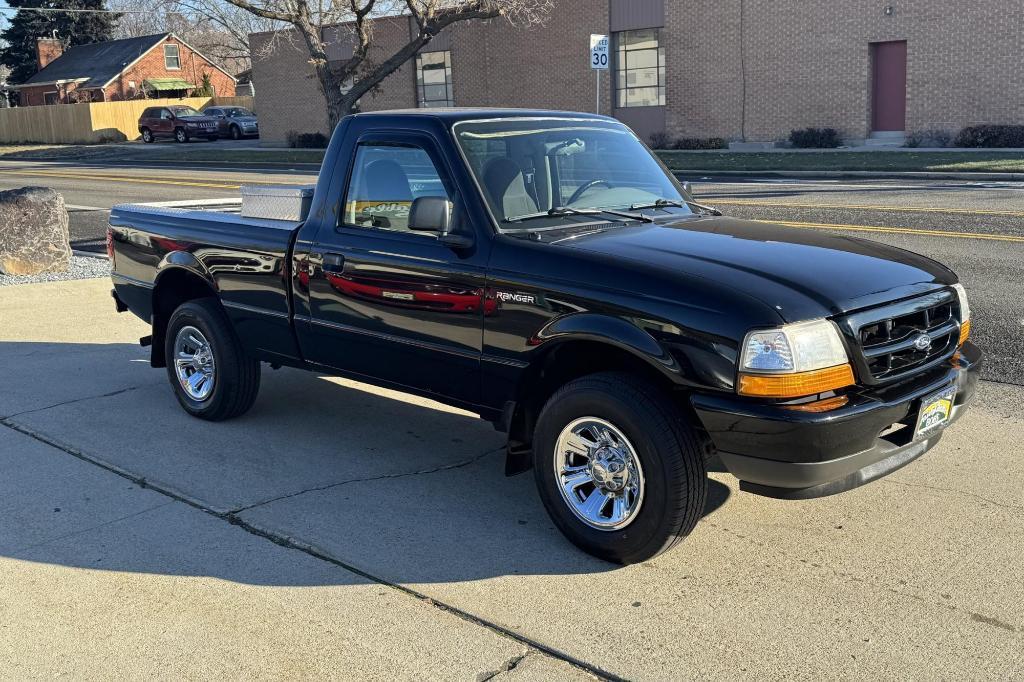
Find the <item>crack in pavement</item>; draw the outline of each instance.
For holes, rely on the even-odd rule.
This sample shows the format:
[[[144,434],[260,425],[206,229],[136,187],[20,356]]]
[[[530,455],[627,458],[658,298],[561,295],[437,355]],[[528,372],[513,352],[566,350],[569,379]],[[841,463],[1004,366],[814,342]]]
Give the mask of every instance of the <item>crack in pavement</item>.
[[[165,507],[174,503],[173,499],[117,518],[73,531],[26,546],[14,548],[14,552],[24,552],[35,549],[63,540],[81,535],[87,533],[127,520],[143,515],[155,510]]]
[[[530,650],[513,657],[506,661],[502,666],[495,670],[484,672],[477,675],[476,682],[487,682],[497,677],[514,669],[533,652]]]
[[[908,487],[913,487],[937,491],[949,492],[977,499],[1002,508],[1019,511],[1024,511],[1024,506],[1003,503],[975,493],[958,489],[927,485],[927,484],[912,483],[889,477],[880,480],[886,483],[896,484]]]
[[[102,394],[75,398],[42,407],[26,410],[8,415],[0,416],[0,421],[47,410],[62,406],[90,400],[115,396],[141,388],[141,386],[131,386],[126,388],[120,389]]]
[[[704,523],[721,530],[727,534],[765,550],[789,561],[796,561],[812,570],[829,572],[837,578],[859,583],[879,591],[914,600],[927,605],[966,615],[973,621],[1013,632],[1018,631],[1015,626],[956,605],[937,601],[933,598],[878,582],[869,577],[865,577],[793,555],[780,549],[776,546],[757,539],[711,521],[705,520]],[[916,589],[904,579],[899,579],[899,584],[910,589]]]
[[[497,635],[520,643],[532,650],[562,661],[604,680],[623,681],[622,677],[503,626],[450,604],[438,600],[425,593],[367,572],[353,565],[332,556],[313,546],[301,543],[294,539],[251,523],[232,513],[217,511],[201,501],[158,484],[153,484],[144,477],[119,468],[73,447],[62,443],[42,433],[12,421],[8,418],[0,418],[1,425],[90,464],[121,477],[139,486],[153,491],[234,526],[250,534],[267,540],[287,549],[301,552],[309,556],[333,565],[373,583],[393,589],[438,610],[490,631]]]
[[[296,497],[312,492],[317,492],[331,489],[352,483],[358,483],[423,475],[463,468],[477,462],[490,455],[501,452],[504,448],[496,448],[460,462],[444,465],[429,469],[359,478],[345,480],[323,485],[311,487],[295,492],[281,495],[228,511],[228,515],[237,515],[268,504]]]

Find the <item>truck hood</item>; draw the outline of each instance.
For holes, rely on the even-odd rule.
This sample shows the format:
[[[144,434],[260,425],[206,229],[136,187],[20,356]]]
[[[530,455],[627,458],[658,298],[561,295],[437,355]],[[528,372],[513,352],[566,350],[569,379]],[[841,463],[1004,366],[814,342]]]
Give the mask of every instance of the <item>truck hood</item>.
[[[788,322],[831,316],[911,296],[957,282],[957,278],[949,269],[924,256],[875,242],[817,231],[722,217],[688,217],[670,222],[618,228],[556,240],[557,245],[618,258],[627,258],[664,271],[704,278],[753,296],[776,310]]]

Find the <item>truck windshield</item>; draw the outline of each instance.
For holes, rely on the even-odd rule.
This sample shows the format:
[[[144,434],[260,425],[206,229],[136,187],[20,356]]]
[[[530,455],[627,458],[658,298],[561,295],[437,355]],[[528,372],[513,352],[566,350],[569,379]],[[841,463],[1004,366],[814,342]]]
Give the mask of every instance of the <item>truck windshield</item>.
[[[500,119],[459,122],[454,127],[455,136],[501,230],[513,231],[543,229],[577,223],[615,220],[615,215],[598,209],[612,209],[627,221],[631,218],[621,212],[642,206],[648,215],[667,214],[691,214],[679,183],[641,143],[630,130],[618,122],[601,120],[545,118],[504,118]]]

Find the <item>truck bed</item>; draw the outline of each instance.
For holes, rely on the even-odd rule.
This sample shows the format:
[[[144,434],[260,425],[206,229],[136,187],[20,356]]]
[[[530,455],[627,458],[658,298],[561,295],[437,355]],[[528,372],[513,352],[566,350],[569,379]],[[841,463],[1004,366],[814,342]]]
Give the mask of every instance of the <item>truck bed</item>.
[[[151,319],[155,291],[165,276],[181,277],[186,274],[198,277],[220,298],[240,335],[256,351],[296,351],[290,327],[292,312],[289,262],[291,246],[302,222],[245,217],[240,214],[242,201],[234,198],[117,205],[109,213],[114,254],[112,275],[118,296],[131,310],[144,319]]]

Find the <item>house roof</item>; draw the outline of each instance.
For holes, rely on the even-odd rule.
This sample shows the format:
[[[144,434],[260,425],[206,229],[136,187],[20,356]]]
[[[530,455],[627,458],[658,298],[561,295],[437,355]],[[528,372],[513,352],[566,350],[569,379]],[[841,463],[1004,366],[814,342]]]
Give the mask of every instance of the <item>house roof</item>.
[[[60,56],[30,78],[20,85],[25,86],[63,81],[87,79],[79,85],[80,88],[103,87],[120,73],[128,66],[171,34],[165,33],[75,46],[68,49]]]

